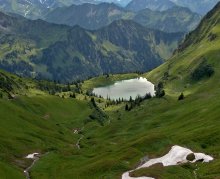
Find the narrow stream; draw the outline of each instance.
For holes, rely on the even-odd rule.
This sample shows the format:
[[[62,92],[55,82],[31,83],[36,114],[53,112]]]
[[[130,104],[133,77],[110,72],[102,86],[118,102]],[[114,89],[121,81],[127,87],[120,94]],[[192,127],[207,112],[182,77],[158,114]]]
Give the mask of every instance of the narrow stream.
[[[29,154],[26,158],[32,159],[33,161],[30,166],[25,169],[24,172],[24,173],[26,177],[26,179],[31,179],[30,174],[30,172],[33,167],[39,159],[48,154],[50,153],[48,152],[42,155],[38,154],[39,153]],[[32,157],[29,157],[30,156]]]
[[[80,145],[80,141],[84,138],[83,134],[78,140],[76,144],[76,147],[79,149],[81,149]]]
[[[30,175],[30,171],[31,169],[40,158],[39,157],[35,157],[32,163],[29,167],[24,170],[24,173],[26,177],[26,179],[31,179]]]

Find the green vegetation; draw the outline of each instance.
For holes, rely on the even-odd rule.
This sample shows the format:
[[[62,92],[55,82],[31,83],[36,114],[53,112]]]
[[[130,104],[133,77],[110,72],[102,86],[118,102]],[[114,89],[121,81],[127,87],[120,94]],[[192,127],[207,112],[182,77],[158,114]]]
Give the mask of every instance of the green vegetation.
[[[163,82],[159,82],[155,87],[156,93],[155,92],[156,97],[161,98],[165,96],[165,93],[164,86]]]
[[[138,71],[143,72],[150,70],[160,65],[166,58],[170,57],[183,35],[182,33],[167,33],[154,30],[150,30],[134,22],[122,20],[116,21],[109,25],[99,30],[91,31],[82,28],[78,26],[73,27],[51,24],[41,20],[32,21],[21,17],[13,17],[0,12],[1,20],[0,27],[0,68],[12,73],[27,77],[59,81],[65,83],[89,78],[91,76],[97,76],[108,73],[125,73]]]
[[[200,64],[194,71],[191,76],[193,80],[201,80],[203,78],[207,77],[211,77],[214,73],[214,68],[210,65],[203,62],[203,63]]]
[[[184,99],[184,94],[182,92],[178,98],[179,101]]]
[[[143,176],[147,176],[155,178],[157,178],[162,179],[160,178],[167,179],[171,178],[174,179],[180,179],[178,178],[190,179],[194,178],[193,174],[193,170],[196,168],[192,165],[188,164],[184,165],[176,166],[163,167],[163,166],[159,164],[148,168],[149,169],[142,169],[138,171],[132,172],[130,175],[134,177]]]
[[[107,121],[108,117],[97,105],[94,98],[92,96],[91,100],[91,104],[94,109],[91,115],[88,116],[90,117],[85,120],[85,123],[91,122],[95,120],[97,120],[103,127],[106,121]]]
[[[14,97],[12,100],[0,99],[0,117],[1,115],[0,126],[1,135],[0,144],[1,144],[0,151],[1,166],[0,169],[1,178],[24,178],[23,169],[30,165],[30,160],[24,159],[27,154],[34,152],[39,152],[42,154],[49,152],[53,153],[53,152],[62,154],[70,154],[77,153],[77,148],[75,148],[75,144],[78,140],[78,136],[72,132],[74,129],[83,127],[83,121],[87,119],[92,112],[93,107],[88,102],[76,100],[71,98],[67,99],[63,99],[59,97],[48,95],[46,89],[45,92],[38,90],[38,83],[31,80],[20,78],[16,76],[1,72],[1,75],[11,83],[7,83],[10,88],[5,89],[4,85],[0,87],[3,90],[4,94],[9,94]],[[83,114],[81,111],[83,108]]]
[[[10,93],[17,94],[15,98],[9,100],[5,98],[0,100],[0,162],[0,174],[6,178],[22,177],[23,169],[30,165],[30,161],[23,157],[30,153],[37,152],[44,154],[31,170],[31,178],[46,179],[80,178],[84,179],[111,178],[120,178],[123,172],[133,169],[140,163],[140,159],[146,156],[153,158],[162,156],[169,151],[171,146],[176,145],[184,146],[196,152],[201,152],[214,156],[214,161],[209,163],[202,163],[165,167],[158,165],[132,172],[132,176],[153,176],[161,178],[193,178],[195,170],[198,178],[218,178],[220,174],[220,115],[219,111],[220,105],[220,93],[219,89],[220,65],[219,57],[220,41],[220,26],[219,22],[220,4],[218,4],[214,10],[208,14],[197,29],[189,35],[184,43],[174,56],[163,65],[148,73],[141,75],[156,83],[159,88],[166,91],[166,95],[161,98],[152,98],[144,101],[130,111],[124,111],[127,103],[105,106],[108,101],[96,97],[92,98],[85,93],[94,87],[114,82],[121,79],[132,78],[138,74],[116,75],[106,75],[88,80],[83,83],[68,86],[60,85],[71,89],[71,91],[63,92],[57,92],[57,96],[49,95],[47,90],[42,91],[37,88],[38,82],[25,79],[2,72],[12,88],[8,89]],[[211,65],[215,72],[208,78],[202,78],[198,81],[191,78],[192,73],[203,63],[207,59],[206,64]],[[210,41],[209,33],[217,34],[215,40]],[[186,97],[181,102],[177,100],[181,92]],[[95,116],[93,120],[85,123],[91,116]],[[104,123],[97,122],[97,119],[105,119]],[[75,93],[75,98],[69,98],[70,94]],[[81,93],[73,91],[76,87]],[[65,95],[63,99],[58,96]],[[205,33],[200,29],[206,29]],[[187,44],[190,40],[192,43]],[[75,133],[75,129],[79,130]]]

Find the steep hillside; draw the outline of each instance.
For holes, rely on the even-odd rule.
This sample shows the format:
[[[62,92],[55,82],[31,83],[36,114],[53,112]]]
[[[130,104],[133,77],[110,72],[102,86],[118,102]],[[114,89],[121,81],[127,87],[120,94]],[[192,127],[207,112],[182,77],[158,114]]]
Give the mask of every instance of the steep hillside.
[[[214,163],[206,164],[199,164],[196,166],[191,166],[186,170],[185,166],[166,168],[167,167],[162,168],[157,166],[147,169],[140,170],[132,173],[133,176],[146,176],[166,178],[173,178],[179,175],[185,175],[184,178],[193,178],[193,175],[190,176],[196,168],[196,175],[200,178],[218,178],[220,175],[219,170],[220,164],[219,153],[220,143],[218,142],[220,137],[219,132],[219,120],[220,114],[218,109],[220,105],[219,101],[220,97],[219,88],[219,79],[220,75],[219,71],[220,65],[219,60],[220,38],[220,3],[218,3],[212,11],[205,16],[198,28],[187,36],[185,41],[180,47],[180,48],[172,58],[158,68],[147,74],[146,77],[152,81],[157,82],[163,82],[166,93],[165,99],[169,101],[166,107],[159,108],[163,111],[160,116],[161,117],[154,121],[157,128],[157,133],[163,131],[164,136],[172,134],[173,137],[163,137],[171,140],[173,145],[173,140],[178,139],[182,145],[196,147],[198,149],[203,150],[215,157]],[[178,98],[182,92],[184,95],[184,99],[179,101]]]
[[[25,156],[36,149],[38,153],[46,154],[51,152],[60,150],[64,154],[77,152],[78,151],[77,147],[74,147],[78,139],[78,135],[74,134],[73,130],[77,128],[83,127],[83,122],[92,114],[93,108],[89,101],[82,101],[71,98],[65,99],[64,89],[68,91],[67,97],[68,95],[74,92],[74,85],[68,87],[68,89],[63,85],[41,81],[34,81],[30,79],[21,78],[2,71],[0,71],[0,125],[1,137],[0,142],[1,146],[0,151],[0,174],[2,179],[8,178],[11,179],[13,178],[24,179],[26,174],[23,171],[30,166],[32,162],[31,159],[26,159]],[[62,92],[62,98],[54,95],[49,95],[50,89],[55,89],[58,93]],[[83,109],[83,113],[81,113],[80,109]]]
[[[38,55],[42,49],[46,48],[58,41],[66,39],[67,34],[67,30],[71,28],[70,27],[53,25],[45,22],[41,20],[31,21],[21,17],[12,17],[2,13],[0,13],[0,39],[1,43],[0,52],[0,64],[1,68],[7,70],[7,71],[16,73],[20,75],[32,77],[37,76],[33,73],[35,72],[33,63],[31,63],[31,59]]]
[[[140,106],[130,112],[124,112],[122,107],[113,107],[107,111],[120,111],[113,116],[119,121],[112,120],[110,125],[104,129],[99,129],[98,135],[90,133],[89,136],[97,142],[101,142],[104,137],[110,135],[108,149],[111,148],[103,158],[96,161],[95,168],[107,165],[104,158],[108,158],[108,166],[111,172],[105,172],[104,176],[113,177],[115,172],[118,178],[121,176],[119,170],[128,171],[137,167],[145,159],[163,156],[173,145],[180,145],[197,151],[206,153],[214,157],[214,161],[210,163],[184,164],[170,167],[154,166],[149,168],[131,172],[132,177],[139,177],[146,176],[156,178],[185,178],[190,179],[195,177],[202,178],[218,178],[220,175],[220,160],[219,156],[220,144],[219,122],[220,114],[218,109],[220,106],[220,101],[219,80],[220,74],[219,70],[220,66],[219,60],[220,38],[220,2],[202,21],[198,28],[187,36],[185,41],[181,47],[171,59],[159,67],[144,75],[148,79],[156,84],[162,81],[166,95],[160,99],[156,98],[143,102]],[[92,80],[96,85],[98,81],[102,81],[101,77]],[[178,100],[181,94],[183,92],[183,100]]]
[[[50,24],[40,20],[32,21],[22,18],[12,17],[1,13],[0,30],[1,39],[0,56],[0,67],[8,71],[24,76],[63,81],[64,82],[79,79],[84,79],[90,76],[95,76],[104,73],[116,73],[138,71],[145,71],[153,68],[161,64],[164,59],[170,56],[182,37],[182,33],[170,34],[154,30],[149,30],[131,21],[118,21],[102,29],[95,31],[88,31],[77,26],[72,28],[67,26]]]
[[[14,75],[12,75],[2,71],[0,71],[0,97],[3,98],[13,98],[15,97],[17,93],[24,92],[21,94],[25,94],[27,86],[26,85],[23,81]]]
[[[162,71],[156,75],[162,77],[165,70],[173,78],[181,78],[185,80],[190,80],[187,82],[192,82],[190,78],[195,69],[201,65],[201,64],[205,63],[212,66],[215,70],[215,76],[218,72],[218,60],[216,60],[218,57],[219,40],[220,14],[220,3],[218,3],[213,10],[208,13],[203,19],[197,28],[186,36],[186,38],[176,51],[175,55],[166,63],[159,68],[154,71]],[[187,74],[186,72],[187,69]]]
[[[67,41],[59,42],[42,51],[42,56],[33,63],[46,65],[50,74],[52,75],[53,79],[60,80],[69,80],[69,81],[80,78],[80,79],[105,73],[116,73],[132,71],[143,71],[151,69],[162,63],[162,58],[168,57],[176,45],[175,45],[183,34],[167,34],[162,32],[146,29],[139,25],[131,21],[117,21],[104,28],[96,31],[86,31],[79,27],[74,27],[69,33]],[[65,60],[62,64],[59,60],[65,56]]]
[[[167,167],[159,165],[150,168],[135,171],[130,174],[137,177],[145,176],[164,179],[169,178],[182,178],[186,179],[199,178],[219,178],[220,174],[220,119],[220,99],[219,83],[220,71],[219,55],[220,43],[220,2],[203,20],[196,30],[186,38],[184,48],[180,48],[172,58],[155,70],[143,75],[156,84],[163,81],[165,96],[161,98],[153,98],[143,101],[130,111],[125,111],[125,103],[107,106],[107,101],[96,97],[93,102],[97,107],[91,106],[91,96],[76,93],[76,99],[70,98],[67,94],[61,98],[43,93],[33,93],[26,96],[20,95],[12,100],[0,99],[0,132],[1,136],[0,141],[0,174],[6,178],[25,178],[23,170],[30,166],[33,160],[24,158],[28,154],[36,152],[41,153],[40,158],[29,171],[31,178],[42,179],[55,178],[59,179],[80,178],[86,179],[109,178],[121,178],[122,173],[134,169],[146,160],[164,155],[174,145],[184,146],[196,152],[201,152],[212,156],[214,160],[208,163],[199,162],[195,164],[191,163]],[[106,75],[86,81],[82,84],[77,84],[80,92],[99,85],[105,85],[123,79],[136,77],[138,74],[128,74],[126,75]],[[108,117],[104,126],[96,121],[97,111],[99,111],[98,119],[105,113]],[[182,92],[184,94],[182,100],[177,100]],[[112,42],[116,40],[109,35]],[[26,79],[21,79],[24,83],[26,83]],[[4,72],[5,77],[9,75]]]

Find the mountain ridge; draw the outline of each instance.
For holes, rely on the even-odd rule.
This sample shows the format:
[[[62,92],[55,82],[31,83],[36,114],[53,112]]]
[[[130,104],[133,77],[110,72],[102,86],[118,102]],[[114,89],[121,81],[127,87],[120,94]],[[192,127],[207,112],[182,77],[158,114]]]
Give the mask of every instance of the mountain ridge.
[[[30,172],[32,179],[62,178],[76,178],[95,179],[104,177],[109,178],[120,178],[124,172],[132,170],[130,177],[141,177],[148,176],[156,178],[178,178],[191,179],[196,177],[203,178],[218,178],[220,174],[220,154],[220,120],[220,92],[219,88],[220,68],[219,54],[220,44],[220,2],[202,21],[196,30],[188,35],[185,40],[185,48],[178,51],[168,60],[163,64],[150,72],[142,74],[120,74],[116,75],[108,74],[73,84],[63,85],[43,81],[39,87],[34,81],[22,78],[0,71],[0,131],[1,135],[0,140],[0,174],[9,178],[24,179],[24,169],[30,166],[33,161],[24,157],[29,154],[40,153],[40,158]],[[146,78],[164,91],[164,97],[154,97],[143,100],[138,99],[130,102],[120,101],[112,101],[90,95],[88,91],[99,86],[106,86],[122,80],[136,78],[141,76]],[[66,48],[65,43],[74,41],[77,37],[83,44],[97,41],[108,40],[103,47],[113,51],[118,49],[109,42],[114,42],[118,38],[122,39],[128,36],[139,41],[138,34],[134,29],[140,29],[140,37],[146,32],[140,25],[133,25],[129,28],[130,22],[115,21],[110,28],[106,27],[98,32],[87,31],[78,26],[68,29],[67,37],[56,44],[59,48],[50,50],[54,52],[64,46],[61,51],[73,52]],[[160,164],[134,171],[133,170],[139,164],[167,153],[171,147],[176,145],[183,146],[193,151],[204,153],[211,156],[214,160],[208,164],[200,161],[173,166],[165,167]],[[142,44],[136,46],[128,41],[118,41],[124,49],[139,48]],[[81,49],[90,47],[75,43],[71,45]],[[97,120],[102,120],[107,114],[107,121],[101,125]],[[195,156],[190,154],[186,158],[193,161]],[[7,93],[12,91],[13,96],[8,99]],[[128,29],[125,34],[119,34],[124,29]],[[110,31],[119,33],[117,38]],[[2,97],[2,90],[7,90]],[[127,112],[126,107],[132,108]],[[120,25],[122,28],[113,28]],[[156,32],[148,30],[151,34]],[[0,23],[4,27],[10,27]]]
[[[6,19],[0,22],[1,27],[0,30],[2,47],[0,50],[0,58],[1,60],[0,67],[14,73],[25,76],[62,81],[71,81],[79,79],[84,79],[90,76],[96,76],[105,73],[115,73],[139,71],[145,71],[153,68],[162,63],[163,59],[169,57],[183,35],[179,33],[170,34],[153,30],[149,30],[134,22],[130,21],[121,20],[99,30],[95,31],[89,31],[77,26],[72,28],[67,26],[61,25],[51,24],[41,20],[37,20],[33,21],[5,15],[0,15]],[[167,39],[173,36],[173,38]]]
[[[187,32],[195,28],[199,22],[201,17],[195,13],[191,12],[189,9],[182,7],[176,7],[176,6],[172,8],[162,12],[158,11],[154,11],[146,9],[138,12],[132,12],[125,9],[117,6],[114,4],[102,3],[98,5],[85,4],[77,6],[75,5],[66,8],[66,7],[59,8],[49,13],[44,19],[49,22],[60,24],[71,25],[69,26],[79,25],[86,29],[95,30],[108,25],[115,20],[121,20],[119,19],[129,20],[133,20],[138,23],[149,28],[157,29],[162,30],[166,32]]]
[[[169,0],[157,1],[159,0],[132,0],[126,7],[126,9],[136,12],[147,8],[152,10],[155,11],[155,10],[158,11],[162,11],[167,10],[175,6],[176,6],[176,4]]]

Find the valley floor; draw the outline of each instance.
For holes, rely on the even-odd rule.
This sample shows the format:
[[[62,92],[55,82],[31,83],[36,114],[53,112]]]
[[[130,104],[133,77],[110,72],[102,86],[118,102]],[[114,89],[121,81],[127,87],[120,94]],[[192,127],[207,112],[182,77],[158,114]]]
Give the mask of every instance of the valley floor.
[[[104,108],[105,102],[97,103],[100,108],[104,110],[109,117],[104,126],[102,126],[96,121],[85,123],[94,110],[91,106],[89,96],[85,101],[85,97],[78,95],[76,99],[69,98],[65,99],[58,97],[47,95],[40,95],[29,97],[21,96],[13,100],[0,99],[0,116],[2,116],[0,122],[0,145],[1,143],[0,152],[0,175],[4,178],[25,178],[23,170],[32,163],[32,159],[25,159],[26,154],[37,152],[43,154],[48,152],[48,154],[40,158],[30,170],[30,178],[43,179],[55,178],[59,179],[70,178],[88,179],[105,178],[120,178],[123,172],[136,168],[140,163],[140,159],[144,157],[153,158],[161,156],[169,151],[171,146],[178,145],[189,148],[196,152],[202,152],[212,156],[216,159],[210,163],[204,163],[176,166],[165,168],[155,167],[148,169],[142,169],[135,172],[134,176],[148,176],[159,178],[194,178],[193,170],[197,169],[198,178],[215,178],[220,176],[220,162],[219,158],[220,144],[220,119],[220,114],[218,110],[220,107],[220,91],[218,89],[209,91],[201,90],[197,93],[189,95],[182,101],[177,101],[177,96],[168,94],[161,99],[155,98],[144,101],[140,105],[129,111],[124,111],[124,104],[116,105]],[[85,82],[85,86],[90,83]],[[204,82],[204,86],[209,84]],[[80,148],[76,146],[77,142]]]

